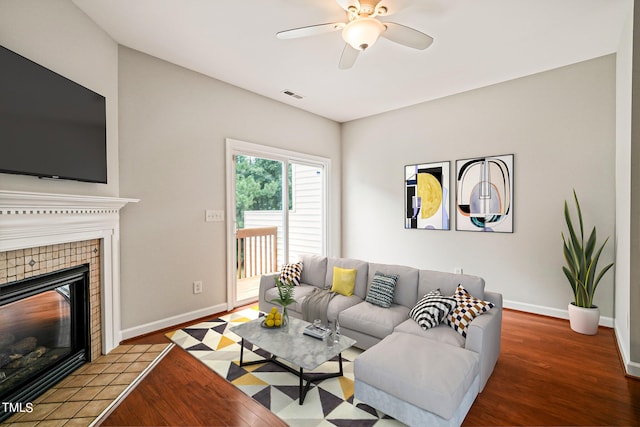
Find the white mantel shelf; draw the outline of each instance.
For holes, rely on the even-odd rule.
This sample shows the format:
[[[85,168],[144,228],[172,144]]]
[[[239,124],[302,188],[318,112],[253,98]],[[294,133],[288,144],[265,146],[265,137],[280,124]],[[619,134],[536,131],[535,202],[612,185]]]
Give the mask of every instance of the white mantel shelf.
[[[59,213],[71,213],[64,211],[83,210],[119,210],[128,203],[134,203],[140,201],[138,199],[76,195],[40,193],[9,191],[0,190],[0,215],[23,214],[34,214],[39,213],[44,214]]]
[[[119,238],[119,211],[129,203],[137,203],[139,199],[93,196],[24,192],[0,190],[0,252],[49,245],[97,239],[101,239],[102,252],[101,261],[102,316],[103,340],[102,347],[105,354],[119,345],[121,340],[120,315],[120,282],[119,271],[120,261]]]
[[[119,235],[119,212],[126,204],[138,202],[138,199],[92,196],[5,191],[0,191],[0,251],[5,251],[31,247],[85,240],[93,238],[104,238],[105,233]]]

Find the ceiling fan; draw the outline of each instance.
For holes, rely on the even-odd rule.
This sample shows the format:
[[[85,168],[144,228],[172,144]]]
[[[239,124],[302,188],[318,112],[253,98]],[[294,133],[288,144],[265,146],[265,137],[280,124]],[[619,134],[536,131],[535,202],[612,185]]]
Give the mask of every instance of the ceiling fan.
[[[386,15],[388,11],[387,7],[382,4],[384,0],[335,0],[347,13],[348,22],[326,23],[287,30],[276,33],[277,39],[288,39],[304,37],[342,30],[342,37],[346,43],[339,62],[339,69],[348,69],[353,66],[360,52],[369,48],[381,37],[411,48],[423,50],[432,44],[433,38],[415,29],[397,23],[380,21],[377,17]]]

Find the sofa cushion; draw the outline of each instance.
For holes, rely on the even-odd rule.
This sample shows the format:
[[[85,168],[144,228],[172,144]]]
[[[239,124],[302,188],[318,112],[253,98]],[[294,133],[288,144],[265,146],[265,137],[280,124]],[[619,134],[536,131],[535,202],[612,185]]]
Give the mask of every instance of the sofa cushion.
[[[414,306],[418,298],[417,287],[418,289],[418,274],[419,270],[411,267],[396,265],[369,263],[369,277],[368,282],[370,284],[376,271],[386,274],[394,274],[398,275],[398,279],[394,295],[394,303],[410,308]]]
[[[456,300],[456,305],[447,317],[447,321],[450,326],[464,337],[466,338],[466,332],[470,324],[474,318],[488,311],[495,306],[494,304],[474,297],[460,284],[453,296]]]
[[[384,308],[390,307],[393,301],[395,289],[398,278],[398,276],[394,274],[384,274],[376,271],[372,280],[366,297],[366,301]]]
[[[327,258],[327,262],[325,284],[325,288],[330,288],[333,283],[333,275],[334,267],[338,267],[348,269],[357,269],[354,291],[353,293],[362,299],[366,296],[368,280],[368,270],[369,266],[368,263],[360,260],[345,258]]]
[[[301,275],[303,268],[303,263],[304,262],[300,261],[296,263],[287,264],[283,265],[279,276],[279,280],[284,283],[291,283],[296,286],[300,286],[300,281]]]
[[[300,259],[303,263],[304,267],[301,276],[301,282],[318,287],[324,288],[327,269],[327,258],[324,256],[310,254],[300,255]]]
[[[408,315],[423,329],[425,330],[439,325],[456,305],[456,300],[451,297],[444,296],[441,294],[439,289],[430,292],[421,298],[415,306],[410,310]]]
[[[349,296],[353,295],[357,270],[355,269],[347,269],[334,266],[333,269],[333,278],[332,282],[331,291],[345,296]]]
[[[403,305],[393,304],[388,308],[383,308],[365,301],[346,309],[339,314],[338,319],[342,327],[363,333],[381,339],[392,333],[393,328],[407,319],[409,309]]]
[[[327,317],[328,321],[333,323],[341,312],[364,301],[361,298],[355,295],[353,295],[348,297],[338,294],[331,299],[328,305],[327,310]]]
[[[479,359],[476,353],[453,346],[435,345],[432,340],[423,339],[411,334],[395,332],[356,358],[354,364],[354,374],[356,381],[360,381],[425,410],[434,413],[447,420],[452,417],[475,379],[479,374]]]
[[[407,319],[407,320],[394,328],[394,332],[399,332],[411,334],[427,339],[462,348],[465,348],[466,340],[460,334],[455,331],[445,322],[435,327],[424,330],[412,319]]]
[[[426,295],[430,290],[440,289],[443,295],[453,295],[458,285],[462,284],[470,293],[480,299],[484,299],[484,295],[485,283],[483,278],[465,274],[454,274],[445,272],[426,270],[419,270],[418,296]]]

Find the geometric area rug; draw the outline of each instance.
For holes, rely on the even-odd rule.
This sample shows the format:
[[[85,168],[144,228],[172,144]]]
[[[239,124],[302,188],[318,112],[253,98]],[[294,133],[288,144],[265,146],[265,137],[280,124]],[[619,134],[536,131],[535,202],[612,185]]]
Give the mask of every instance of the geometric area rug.
[[[312,383],[302,406],[298,404],[299,384],[298,377],[273,363],[266,363],[239,367],[240,343],[241,338],[229,330],[233,326],[256,318],[260,315],[257,309],[250,308],[242,311],[211,319],[189,327],[168,333],[167,337],[211,369],[268,409],[292,427],[332,426],[397,427],[405,425],[354,398],[353,361],[362,351],[354,348],[347,349],[342,354],[344,376]],[[246,361],[256,360],[269,356],[263,350],[245,342],[244,357]],[[335,372],[339,370],[337,356],[309,373]]]

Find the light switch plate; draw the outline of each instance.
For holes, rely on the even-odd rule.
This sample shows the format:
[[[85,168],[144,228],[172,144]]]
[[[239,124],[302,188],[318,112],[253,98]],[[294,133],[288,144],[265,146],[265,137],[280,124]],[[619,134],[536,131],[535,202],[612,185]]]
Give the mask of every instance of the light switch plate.
[[[205,213],[205,221],[208,222],[219,222],[224,221],[224,211],[220,210],[206,210]]]

